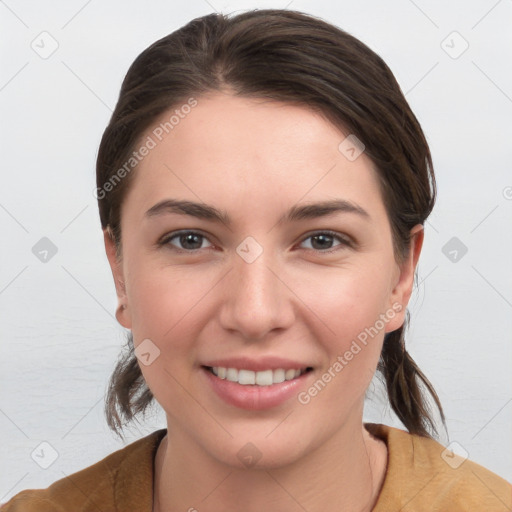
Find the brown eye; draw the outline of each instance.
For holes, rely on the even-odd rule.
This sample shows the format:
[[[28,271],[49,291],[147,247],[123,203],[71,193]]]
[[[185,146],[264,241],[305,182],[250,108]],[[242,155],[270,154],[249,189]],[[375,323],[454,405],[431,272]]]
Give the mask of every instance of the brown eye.
[[[330,253],[334,252],[343,247],[350,246],[350,242],[344,238],[333,232],[327,231],[322,232],[318,232],[311,234],[303,240],[302,244],[307,240],[311,239],[311,249],[317,251],[326,253]],[[332,250],[332,245],[334,240],[338,240],[340,243]]]
[[[204,248],[202,242],[207,238],[199,232],[191,231],[183,231],[179,232],[173,233],[163,238],[159,245],[171,246],[171,249],[175,249],[179,251],[186,252],[194,252],[200,249]],[[170,242],[175,239],[178,241],[176,242],[182,246],[177,248],[174,243]]]

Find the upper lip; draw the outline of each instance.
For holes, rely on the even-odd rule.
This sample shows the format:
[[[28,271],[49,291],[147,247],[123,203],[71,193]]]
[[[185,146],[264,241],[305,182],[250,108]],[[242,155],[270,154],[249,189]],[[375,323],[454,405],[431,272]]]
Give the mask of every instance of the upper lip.
[[[242,357],[234,357],[211,360],[202,364],[202,366],[213,367],[220,367],[240,369],[244,369],[254,371],[259,371],[281,369],[304,369],[313,367],[309,364],[273,356],[269,356],[265,357],[256,358]]]

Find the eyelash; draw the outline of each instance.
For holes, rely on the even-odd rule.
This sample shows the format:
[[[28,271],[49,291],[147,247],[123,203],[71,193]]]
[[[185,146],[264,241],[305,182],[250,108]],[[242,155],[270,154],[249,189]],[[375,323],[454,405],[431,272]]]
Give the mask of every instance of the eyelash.
[[[187,253],[191,254],[196,253],[202,249],[181,249],[174,247],[170,244],[171,240],[180,236],[189,234],[198,235],[204,239],[208,239],[207,236],[198,231],[188,230],[183,230],[181,231],[173,232],[166,235],[158,242],[157,246],[168,246],[174,251],[180,253]],[[335,248],[326,250],[312,249],[308,249],[319,253],[320,254],[332,254],[344,247],[352,247],[352,243],[348,240],[335,232],[328,230],[323,231],[319,231],[309,234],[300,241],[301,244],[310,238],[321,235],[327,235],[336,239],[341,243],[337,246]]]

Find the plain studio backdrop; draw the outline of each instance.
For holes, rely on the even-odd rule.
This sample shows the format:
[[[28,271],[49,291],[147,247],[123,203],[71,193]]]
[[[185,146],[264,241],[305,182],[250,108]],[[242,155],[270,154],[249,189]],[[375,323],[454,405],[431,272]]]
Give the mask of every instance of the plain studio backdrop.
[[[447,416],[448,434],[440,442],[512,481],[512,371],[512,126],[512,0],[442,2],[421,0],[369,1],[290,0],[262,2],[209,0],[134,2],[88,0],[35,2],[0,1],[2,45],[0,86],[1,154],[0,224],[1,230],[0,301],[1,320],[0,475],[0,501],[5,501],[21,489],[43,487],[91,464],[124,445],[107,427],[102,411],[106,384],[125,339],[125,330],[115,321],[116,295],[106,257],[94,191],[96,150],[119,94],[120,84],[130,64],[145,47],[193,19],[214,11],[226,13],[256,8],[287,8],[317,15],[358,37],[381,56],[391,68],[425,132],[431,148],[438,185],[438,202],[425,227],[425,241],[419,265],[419,281],[410,302],[411,325],[406,334],[407,348],[436,388]],[[381,386],[375,378],[367,398],[364,420],[402,426],[386,404]],[[127,443],[165,425],[163,415],[156,410],[146,421],[127,430]]]

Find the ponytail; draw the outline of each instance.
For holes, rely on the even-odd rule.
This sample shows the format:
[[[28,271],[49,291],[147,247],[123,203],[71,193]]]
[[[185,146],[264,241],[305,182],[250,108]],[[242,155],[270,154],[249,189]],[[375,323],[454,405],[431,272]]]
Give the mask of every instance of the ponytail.
[[[139,414],[144,412],[153,400],[153,396],[144,379],[133,348],[133,335],[129,331],[125,348],[121,353],[110,379],[107,391],[105,403],[105,412],[107,423],[112,430],[122,437],[122,430],[125,425],[133,420]]]
[[[389,401],[394,412],[410,433],[416,434],[425,437],[438,437],[438,433],[429,403],[428,403],[420,386],[420,381],[432,397],[439,411],[442,422],[446,429],[445,416],[439,398],[433,386],[406,350],[404,336],[404,330],[409,320],[409,314],[407,310],[405,323],[399,329],[386,334],[380,359],[377,368],[384,377]]]

